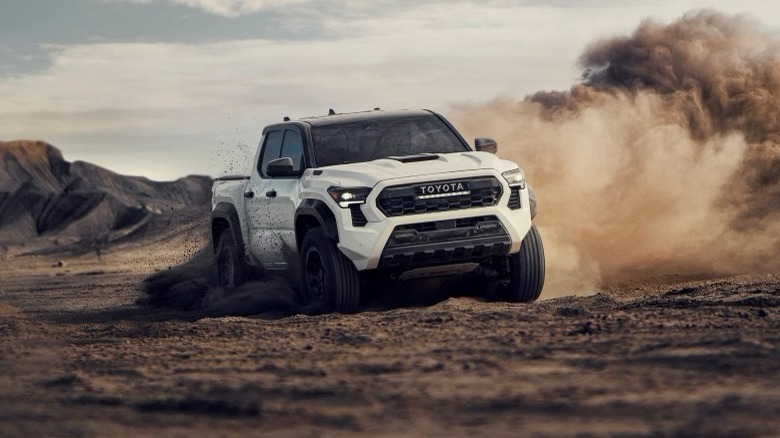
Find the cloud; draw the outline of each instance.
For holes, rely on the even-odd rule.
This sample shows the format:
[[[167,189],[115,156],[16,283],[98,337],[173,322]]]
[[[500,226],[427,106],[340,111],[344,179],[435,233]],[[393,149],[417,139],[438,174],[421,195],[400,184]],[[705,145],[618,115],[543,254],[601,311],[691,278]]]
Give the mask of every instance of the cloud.
[[[128,43],[85,44],[52,48],[51,66],[41,73],[6,78],[0,82],[0,130],[6,138],[34,137],[49,140],[90,160],[98,153],[106,165],[132,173],[148,173],[148,164],[129,160],[124,149],[115,145],[128,145],[128,138],[155,142],[157,155],[167,154],[169,164],[181,161],[175,157],[185,149],[193,171],[220,173],[223,163],[208,156],[214,148],[228,149],[237,144],[256,144],[262,125],[285,116],[298,117],[324,113],[330,107],[343,111],[371,108],[426,107],[441,108],[452,102],[469,102],[485,100],[497,94],[531,92],[543,86],[565,86],[576,76],[572,63],[579,48],[567,48],[564,41],[550,41],[540,20],[551,13],[540,8],[487,8],[464,4],[446,10],[433,6],[418,8],[415,14],[362,18],[347,22],[333,17],[322,19],[331,39],[284,41],[257,39],[206,44]],[[533,40],[533,35],[549,40],[542,47]],[[539,65],[546,65],[549,71],[536,73]],[[110,146],[113,155],[102,152]]]
[[[311,0],[113,0],[137,3],[143,3],[162,2],[174,4],[178,4],[201,10],[208,13],[228,17],[234,17],[256,13],[263,10],[273,9],[311,2]]]
[[[0,132],[4,139],[40,138],[62,146],[67,157],[94,161],[119,171],[165,179],[195,172],[216,174],[241,172],[248,161],[263,125],[288,115],[294,118],[324,113],[331,107],[342,112],[376,107],[389,108],[425,107],[446,112],[452,105],[482,102],[501,95],[516,100],[541,89],[565,89],[580,77],[575,61],[586,45],[598,37],[630,32],[651,8],[608,9],[609,19],[604,19],[605,9],[532,6],[519,4],[458,2],[453,4],[430,3],[399,9],[320,14],[311,10],[279,24],[305,27],[315,24],[327,37],[288,40],[250,39],[202,44],[179,44],[152,42],[83,44],[49,47],[50,66],[34,74],[0,77]],[[659,18],[672,19],[685,12],[684,6],[667,7]]]

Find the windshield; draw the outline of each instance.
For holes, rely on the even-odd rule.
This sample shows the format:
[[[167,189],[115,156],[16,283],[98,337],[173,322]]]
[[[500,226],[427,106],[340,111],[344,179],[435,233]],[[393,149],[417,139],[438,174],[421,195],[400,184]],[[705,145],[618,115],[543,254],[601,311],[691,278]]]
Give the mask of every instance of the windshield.
[[[311,130],[318,167],[340,164],[369,161],[390,156],[402,156],[425,153],[440,153],[463,152],[469,150],[455,134],[451,128],[434,115],[425,115],[369,120],[321,126],[313,126]]]

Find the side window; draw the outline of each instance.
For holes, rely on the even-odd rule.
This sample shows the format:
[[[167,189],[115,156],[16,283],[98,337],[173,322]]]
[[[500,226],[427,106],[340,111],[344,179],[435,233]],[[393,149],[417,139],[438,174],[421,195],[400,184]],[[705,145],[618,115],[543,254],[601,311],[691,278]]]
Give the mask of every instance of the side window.
[[[279,158],[282,144],[282,131],[272,131],[267,134],[261,157],[258,164],[259,164],[258,170],[261,176],[265,176],[265,170],[268,163],[273,160]]]
[[[291,130],[286,130],[285,133],[280,157],[291,157],[293,162],[294,170],[299,172],[304,166],[304,152],[303,143],[299,132]]]

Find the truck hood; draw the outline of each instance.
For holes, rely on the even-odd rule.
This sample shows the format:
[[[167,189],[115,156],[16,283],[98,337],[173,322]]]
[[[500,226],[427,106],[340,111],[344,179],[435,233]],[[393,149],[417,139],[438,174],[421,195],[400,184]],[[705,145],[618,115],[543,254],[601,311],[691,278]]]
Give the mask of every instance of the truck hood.
[[[460,153],[434,154],[428,155],[426,160],[424,155],[411,157],[385,158],[372,161],[330,166],[316,169],[313,178],[320,178],[329,180],[343,187],[372,187],[382,181],[425,175],[442,174],[481,169],[498,171],[499,173],[518,167],[513,162],[499,158],[493,154],[485,152],[464,152]],[[435,154],[438,158],[430,159]],[[424,158],[419,160],[414,158]]]

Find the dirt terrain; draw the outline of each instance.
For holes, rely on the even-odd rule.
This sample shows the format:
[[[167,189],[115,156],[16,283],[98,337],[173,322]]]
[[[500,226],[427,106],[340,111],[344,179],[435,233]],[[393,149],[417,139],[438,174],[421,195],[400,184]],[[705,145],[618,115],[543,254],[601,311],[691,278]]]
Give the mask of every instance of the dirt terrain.
[[[470,297],[451,298],[427,307],[375,308],[353,315],[285,316],[273,311],[246,317],[213,317],[201,310],[186,311],[135,304],[143,294],[138,285],[150,273],[182,261],[180,242],[170,238],[166,244],[120,248],[97,259],[94,253],[63,259],[63,267],[51,256],[20,256],[4,261],[0,279],[0,436],[241,436],[266,433],[276,436],[423,435],[469,435],[776,436],[780,426],[780,276],[758,275],[722,278],[639,281],[591,296],[548,299],[532,304],[493,303]],[[410,284],[402,293],[417,293]]]
[[[523,164],[540,197],[539,223],[547,250],[547,288],[539,302],[524,305],[480,300],[479,284],[405,283],[376,294],[357,315],[317,315],[291,298],[291,285],[280,278],[255,281],[230,294],[208,286],[207,234],[211,178],[192,176],[165,183],[115,173],[86,162],[68,162],[56,147],[31,140],[0,143],[0,436],[366,436],[780,436],[780,123],[780,43],[750,19],[700,10],[667,25],[647,20],[631,35],[608,38],[590,45],[580,58],[584,79],[567,91],[541,91],[519,102],[499,99],[482,104],[461,106],[454,119],[469,139],[490,132],[502,146],[502,155]]]

